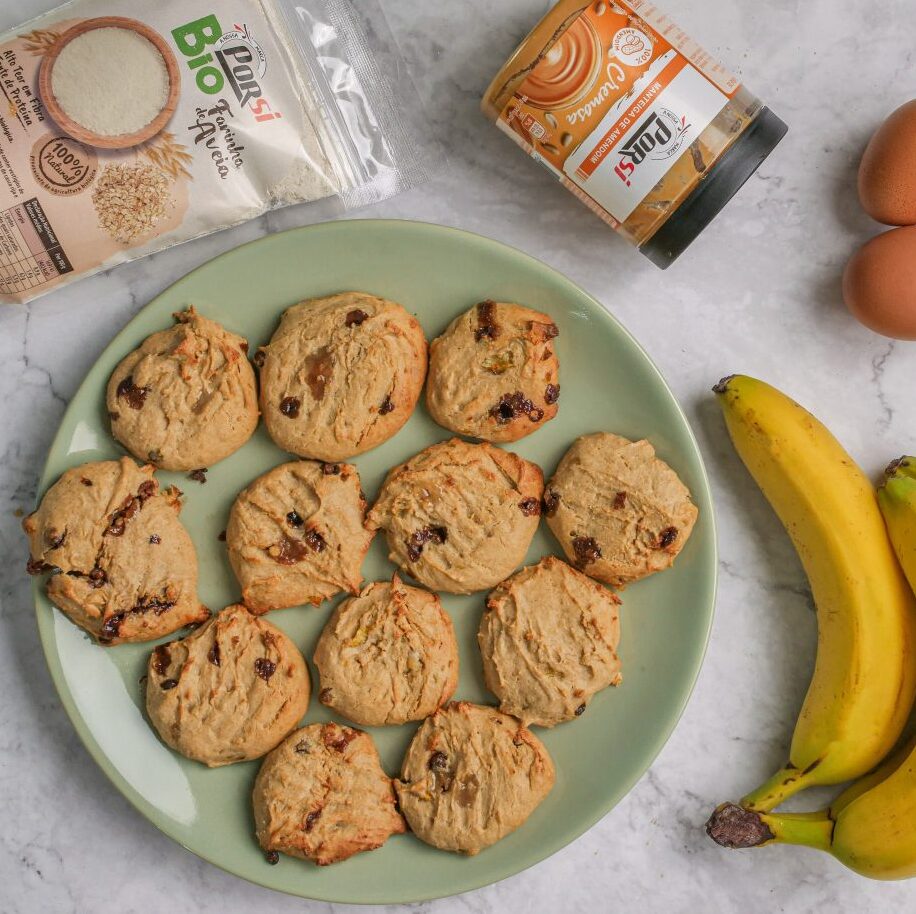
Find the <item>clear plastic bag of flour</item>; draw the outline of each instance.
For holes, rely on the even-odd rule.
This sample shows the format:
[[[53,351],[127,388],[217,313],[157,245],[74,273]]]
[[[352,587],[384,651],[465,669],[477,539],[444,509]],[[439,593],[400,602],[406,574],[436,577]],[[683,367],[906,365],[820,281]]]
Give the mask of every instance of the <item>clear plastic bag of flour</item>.
[[[433,163],[439,154],[436,141],[424,129],[423,107],[398,50],[379,2],[360,0],[358,10],[354,0],[261,0],[291,44],[290,65],[306,91],[312,91],[324,118],[323,129],[334,170],[331,180],[343,205],[348,209],[378,202],[427,180]],[[278,194],[277,204],[296,202],[295,196],[285,198]]]
[[[336,200],[335,212],[378,202],[425,180],[442,159],[378,0],[185,0],[74,0],[0,36],[0,80],[10,104],[9,116],[0,113],[0,302],[24,302],[78,278],[245,221],[279,207],[322,200]]]

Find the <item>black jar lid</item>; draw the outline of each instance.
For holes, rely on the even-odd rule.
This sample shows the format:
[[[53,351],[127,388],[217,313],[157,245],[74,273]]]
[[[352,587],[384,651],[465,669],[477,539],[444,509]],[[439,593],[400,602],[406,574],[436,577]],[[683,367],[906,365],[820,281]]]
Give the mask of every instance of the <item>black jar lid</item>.
[[[738,140],[713,164],[707,175],[662,225],[656,233],[640,247],[641,252],[660,268],[665,269],[672,264],[701,233],[759,167],[785,135],[789,128],[768,108],[764,107]]]

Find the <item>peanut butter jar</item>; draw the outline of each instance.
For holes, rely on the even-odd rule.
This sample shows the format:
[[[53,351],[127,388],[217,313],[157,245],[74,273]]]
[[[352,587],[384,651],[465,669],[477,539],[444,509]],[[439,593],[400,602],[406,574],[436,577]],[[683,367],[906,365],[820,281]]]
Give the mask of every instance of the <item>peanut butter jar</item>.
[[[519,46],[494,79],[481,102],[484,113],[583,202],[661,268],[669,266],[706,227],[787,133],[787,126],[652,3],[638,0],[560,0]]]

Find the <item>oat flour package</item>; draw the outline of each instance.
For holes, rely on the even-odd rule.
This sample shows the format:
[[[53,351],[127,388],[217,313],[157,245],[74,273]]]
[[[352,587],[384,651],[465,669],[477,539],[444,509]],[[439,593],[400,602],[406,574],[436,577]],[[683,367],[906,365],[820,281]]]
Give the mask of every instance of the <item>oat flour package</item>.
[[[0,37],[0,223],[0,302],[25,302],[68,281],[255,217],[273,207],[337,196],[345,207],[377,201],[421,180],[423,168],[417,146],[402,119],[406,105],[401,85],[397,105],[348,0],[81,0],[74,0]]]

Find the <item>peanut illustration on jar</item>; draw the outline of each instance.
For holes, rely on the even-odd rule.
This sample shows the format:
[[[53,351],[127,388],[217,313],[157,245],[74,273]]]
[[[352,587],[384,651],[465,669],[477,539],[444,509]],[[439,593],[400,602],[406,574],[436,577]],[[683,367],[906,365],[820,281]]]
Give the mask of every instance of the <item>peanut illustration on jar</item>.
[[[620,47],[624,54],[637,54],[644,50],[646,46],[644,40],[639,36],[635,34],[626,36]]]

